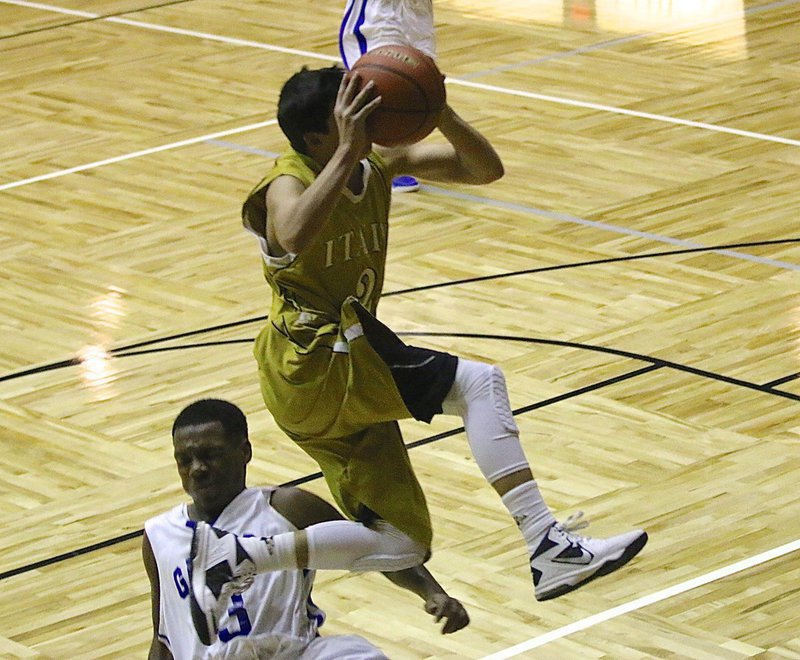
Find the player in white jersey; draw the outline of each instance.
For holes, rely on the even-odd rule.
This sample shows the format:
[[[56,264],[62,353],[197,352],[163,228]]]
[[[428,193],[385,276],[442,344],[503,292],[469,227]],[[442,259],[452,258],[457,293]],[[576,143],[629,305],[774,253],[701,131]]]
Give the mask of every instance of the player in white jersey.
[[[214,619],[213,633],[192,621],[191,567],[188,560],[196,521],[204,521],[241,536],[280,538],[327,525],[339,536],[349,540],[351,556],[379,569],[385,564],[391,569],[401,556],[399,565],[412,563],[400,552],[389,547],[369,545],[380,535],[356,523],[346,522],[331,505],[312,494],[296,488],[246,488],[246,467],[251,455],[246,419],[236,405],[213,399],[199,401],[187,407],[177,418],[172,431],[175,457],[183,487],[193,500],[146,521],[143,543],[143,558],[151,584],[153,635],[149,658],[261,658],[317,660],[361,660],[384,659],[385,655],[367,640],[355,635],[319,636],[318,629],[324,621],[324,613],[310,601],[315,571],[302,569],[271,571],[255,576],[246,592],[223,598],[224,609]],[[420,595],[428,612],[444,622],[442,633],[451,633],[467,625],[470,620],[460,602],[448,596],[425,568],[419,565],[386,574],[393,582]],[[324,556],[324,535],[317,535],[317,555]],[[360,550],[356,547],[363,537],[367,541]]]
[[[414,47],[435,59],[436,52],[432,0],[347,0],[339,34],[340,53],[345,67],[349,70],[359,57],[370,50],[383,46],[397,44]],[[412,192],[419,189],[419,183],[415,177],[404,175],[393,178],[391,189],[395,192]]]
[[[415,47],[434,59],[436,54],[432,0],[348,0],[340,29],[339,40],[341,57],[346,68],[350,69],[359,57],[370,50],[382,46],[397,44]]]

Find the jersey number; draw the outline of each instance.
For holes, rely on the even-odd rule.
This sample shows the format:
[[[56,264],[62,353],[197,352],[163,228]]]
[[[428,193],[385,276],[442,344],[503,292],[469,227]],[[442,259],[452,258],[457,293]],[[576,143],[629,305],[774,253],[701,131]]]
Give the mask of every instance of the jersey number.
[[[244,601],[241,595],[236,594],[231,597],[232,606],[228,610],[228,614],[231,621],[228,628],[219,630],[219,639],[225,644],[235,637],[248,635],[252,629],[252,625],[244,605]],[[237,629],[231,630],[229,626],[233,624],[234,617],[237,623]]]
[[[220,640],[225,644],[235,637],[248,635],[252,629],[252,624],[245,608],[244,600],[241,595],[236,594],[231,597],[231,606],[227,611],[230,620],[229,627],[218,631]],[[189,586],[179,566],[173,573],[173,581],[180,597],[183,599],[187,598],[189,594]],[[230,626],[234,625],[234,620],[236,627],[230,630]]]
[[[376,271],[372,268],[367,267],[360,275],[356,289],[356,296],[361,304],[367,309],[371,309],[372,297],[374,292],[377,279]]]

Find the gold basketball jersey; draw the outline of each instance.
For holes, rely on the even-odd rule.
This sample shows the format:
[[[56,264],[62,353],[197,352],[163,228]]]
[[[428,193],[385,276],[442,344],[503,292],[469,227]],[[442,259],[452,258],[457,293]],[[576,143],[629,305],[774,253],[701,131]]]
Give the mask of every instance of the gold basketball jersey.
[[[363,176],[363,189],[357,196],[346,188],[327,222],[312,244],[299,255],[287,255],[281,258],[270,258],[263,243],[265,277],[274,291],[271,318],[275,321],[284,315],[303,311],[322,314],[336,320],[342,304],[350,296],[354,296],[374,315],[384,278],[391,187],[385,172],[384,162],[378,154],[372,153],[361,165]],[[318,167],[312,159],[291,149],[279,157],[271,172],[258,184],[245,202],[242,215],[249,227],[265,227],[267,221],[265,199],[267,186],[279,176],[287,175],[295,177],[308,188],[318,174]]]
[[[323,229],[300,255],[269,256],[266,240],[266,187],[279,176],[290,175],[310,187],[319,170],[313,160],[291,149],[278,159],[274,168],[253,190],[242,209],[245,225],[255,230],[261,245],[265,276],[273,291],[269,321],[256,338],[254,354],[258,363],[262,396],[277,424],[303,449],[319,463],[333,495],[345,515],[358,520],[366,507],[425,545],[430,546],[432,531],[424,496],[414,473],[395,420],[411,417],[389,369],[364,336],[354,305],[356,298],[374,316],[384,279],[391,188],[383,159],[375,152],[362,162],[363,186],[359,195],[344,191]]]

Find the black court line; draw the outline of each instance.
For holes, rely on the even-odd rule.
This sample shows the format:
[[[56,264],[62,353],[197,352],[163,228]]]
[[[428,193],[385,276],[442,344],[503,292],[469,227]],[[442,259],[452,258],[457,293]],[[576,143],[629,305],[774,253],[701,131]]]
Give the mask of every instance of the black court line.
[[[653,258],[706,252],[738,249],[763,246],[800,243],[800,238],[789,238],[755,242],[740,243],[709,247],[689,248],[620,257],[606,258],[568,264],[564,264],[514,271],[498,275],[491,275],[468,278],[398,290],[382,295],[396,295],[434,289],[449,286],[485,281],[528,274],[532,274],[590,266],[626,262]]]
[[[0,573],[0,580],[8,578],[55,564],[65,560],[80,556],[98,550],[102,549],[136,538],[143,535],[143,529],[141,529],[115,537],[45,559],[17,568]]]
[[[618,349],[557,340],[469,333],[420,332],[400,332],[399,335],[474,338],[524,342],[596,351],[641,361],[650,362],[648,366],[593,385],[515,410],[514,415],[530,411],[666,367],[762,392],[800,401],[800,396],[774,389],[778,385],[799,378],[800,374],[795,374],[761,385],[661,359]],[[724,246],[684,249],[664,252],[613,258],[538,268],[448,282],[389,292],[383,296],[397,295],[458,284],[496,279],[540,272],[698,252],[800,242],[800,238],[733,244]],[[201,347],[248,343],[253,342],[251,338],[214,341],[185,345],[136,350],[162,342],[195,336],[212,331],[237,327],[268,318],[264,315],[136,343],[110,350],[111,357],[122,357]],[[43,567],[138,537],[144,532],[139,530],[5,572],[0,574],[0,580]],[[1,376],[0,382],[79,364],[79,358],[72,358]],[[461,433],[465,429],[461,427],[406,445],[410,449]],[[281,484],[286,486],[303,484],[322,477],[318,472]]]
[[[773,388],[779,385],[787,383],[800,378],[800,373],[795,373],[775,380],[765,384],[764,385],[765,388]]]
[[[610,354],[648,362],[661,367],[665,367],[761,392],[800,401],[800,396],[792,393],[774,389],[772,385],[761,385],[740,379],[682,364],[624,350],[575,342],[537,338],[532,338],[472,333],[418,332],[406,333],[398,332],[399,335],[472,338],[481,339],[495,339],[574,348]]]
[[[693,253],[711,252],[752,247],[800,243],[800,237],[763,241],[729,244],[695,248],[691,248],[595,260],[535,268],[432,284],[386,292],[382,294],[382,298],[469,283],[487,281],[525,275],[597,265],[617,263]],[[134,343],[108,350],[110,355],[169,341],[186,338],[216,331],[240,327],[253,323],[266,321],[268,315],[260,315],[239,320]],[[30,375],[49,371],[80,363],[78,358],[45,364],[0,376],[0,383]]]
[[[418,336],[467,338],[529,343],[556,346],[604,353],[650,363],[657,368],[664,367],[753,390],[764,393],[800,401],[800,395],[776,389],[775,386],[799,378],[800,374],[794,374],[763,385],[686,365],[639,353],[614,348],[583,343],[532,337],[470,333],[446,332],[403,331],[395,333],[401,336]],[[197,343],[179,346],[157,347],[144,350],[118,352],[112,357],[122,357],[142,355],[196,348],[252,343],[254,340],[250,338],[241,338]]]
[[[537,338],[467,333],[419,332],[399,332],[404,336],[455,337],[522,342],[590,350],[650,363],[649,365],[588,386],[516,409],[512,412],[516,416],[594,391],[664,368],[671,368],[765,393],[781,396],[800,401],[800,396],[772,389],[772,385],[799,377],[800,374],[794,374],[766,385],[760,385],[664,360],[623,350],[565,341]],[[11,570],[0,573],[0,580],[8,578],[133,539],[143,534],[143,530],[138,530]],[[118,352],[115,357],[142,355],[185,349],[251,343],[251,338],[207,342],[182,346],[161,347],[124,353]],[[435,442],[464,432],[463,426],[405,445],[410,449]],[[321,478],[322,472],[316,472],[281,484],[281,486],[296,486]]]
[[[0,580],[2,580],[45,567],[137,538],[143,535],[143,529],[134,531],[26,565],[0,573]],[[516,416],[537,409],[541,408],[642,375],[661,368],[658,364],[645,367],[548,399],[513,410],[512,414]],[[433,436],[409,443],[405,446],[409,449],[429,444],[465,432],[462,426]],[[297,486],[323,477],[322,472],[315,472],[284,483],[279,486]]]
[[[29,35],[57,29],[109,19],[160,8],[195,1],[193,0],[170,0],[166,2],[104,15],[100,15],[93,17],[85,17],[74,20],[34,29],[27,30],[7,35],[0,36],[0,40],[5,40],[17,37]]]

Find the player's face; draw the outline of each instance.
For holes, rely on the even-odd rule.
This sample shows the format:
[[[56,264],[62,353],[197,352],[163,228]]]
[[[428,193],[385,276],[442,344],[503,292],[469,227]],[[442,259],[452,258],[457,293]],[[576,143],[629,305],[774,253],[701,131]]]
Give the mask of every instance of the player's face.
[[[327,133],[309,133],[305,134],[304,138],[311,155],[320,165],[324,166],[331,159],[339,144],[339,132],[332,112],[327,121]]]
[[[222,510],[245,486],[246,465],[250,458],[250,443],[245,439],[234,441],[226,438],[222,425],[218,422],[178,428],[173,437],[174,455],[183,487],[194,503],[199,517],[216,517]]]

